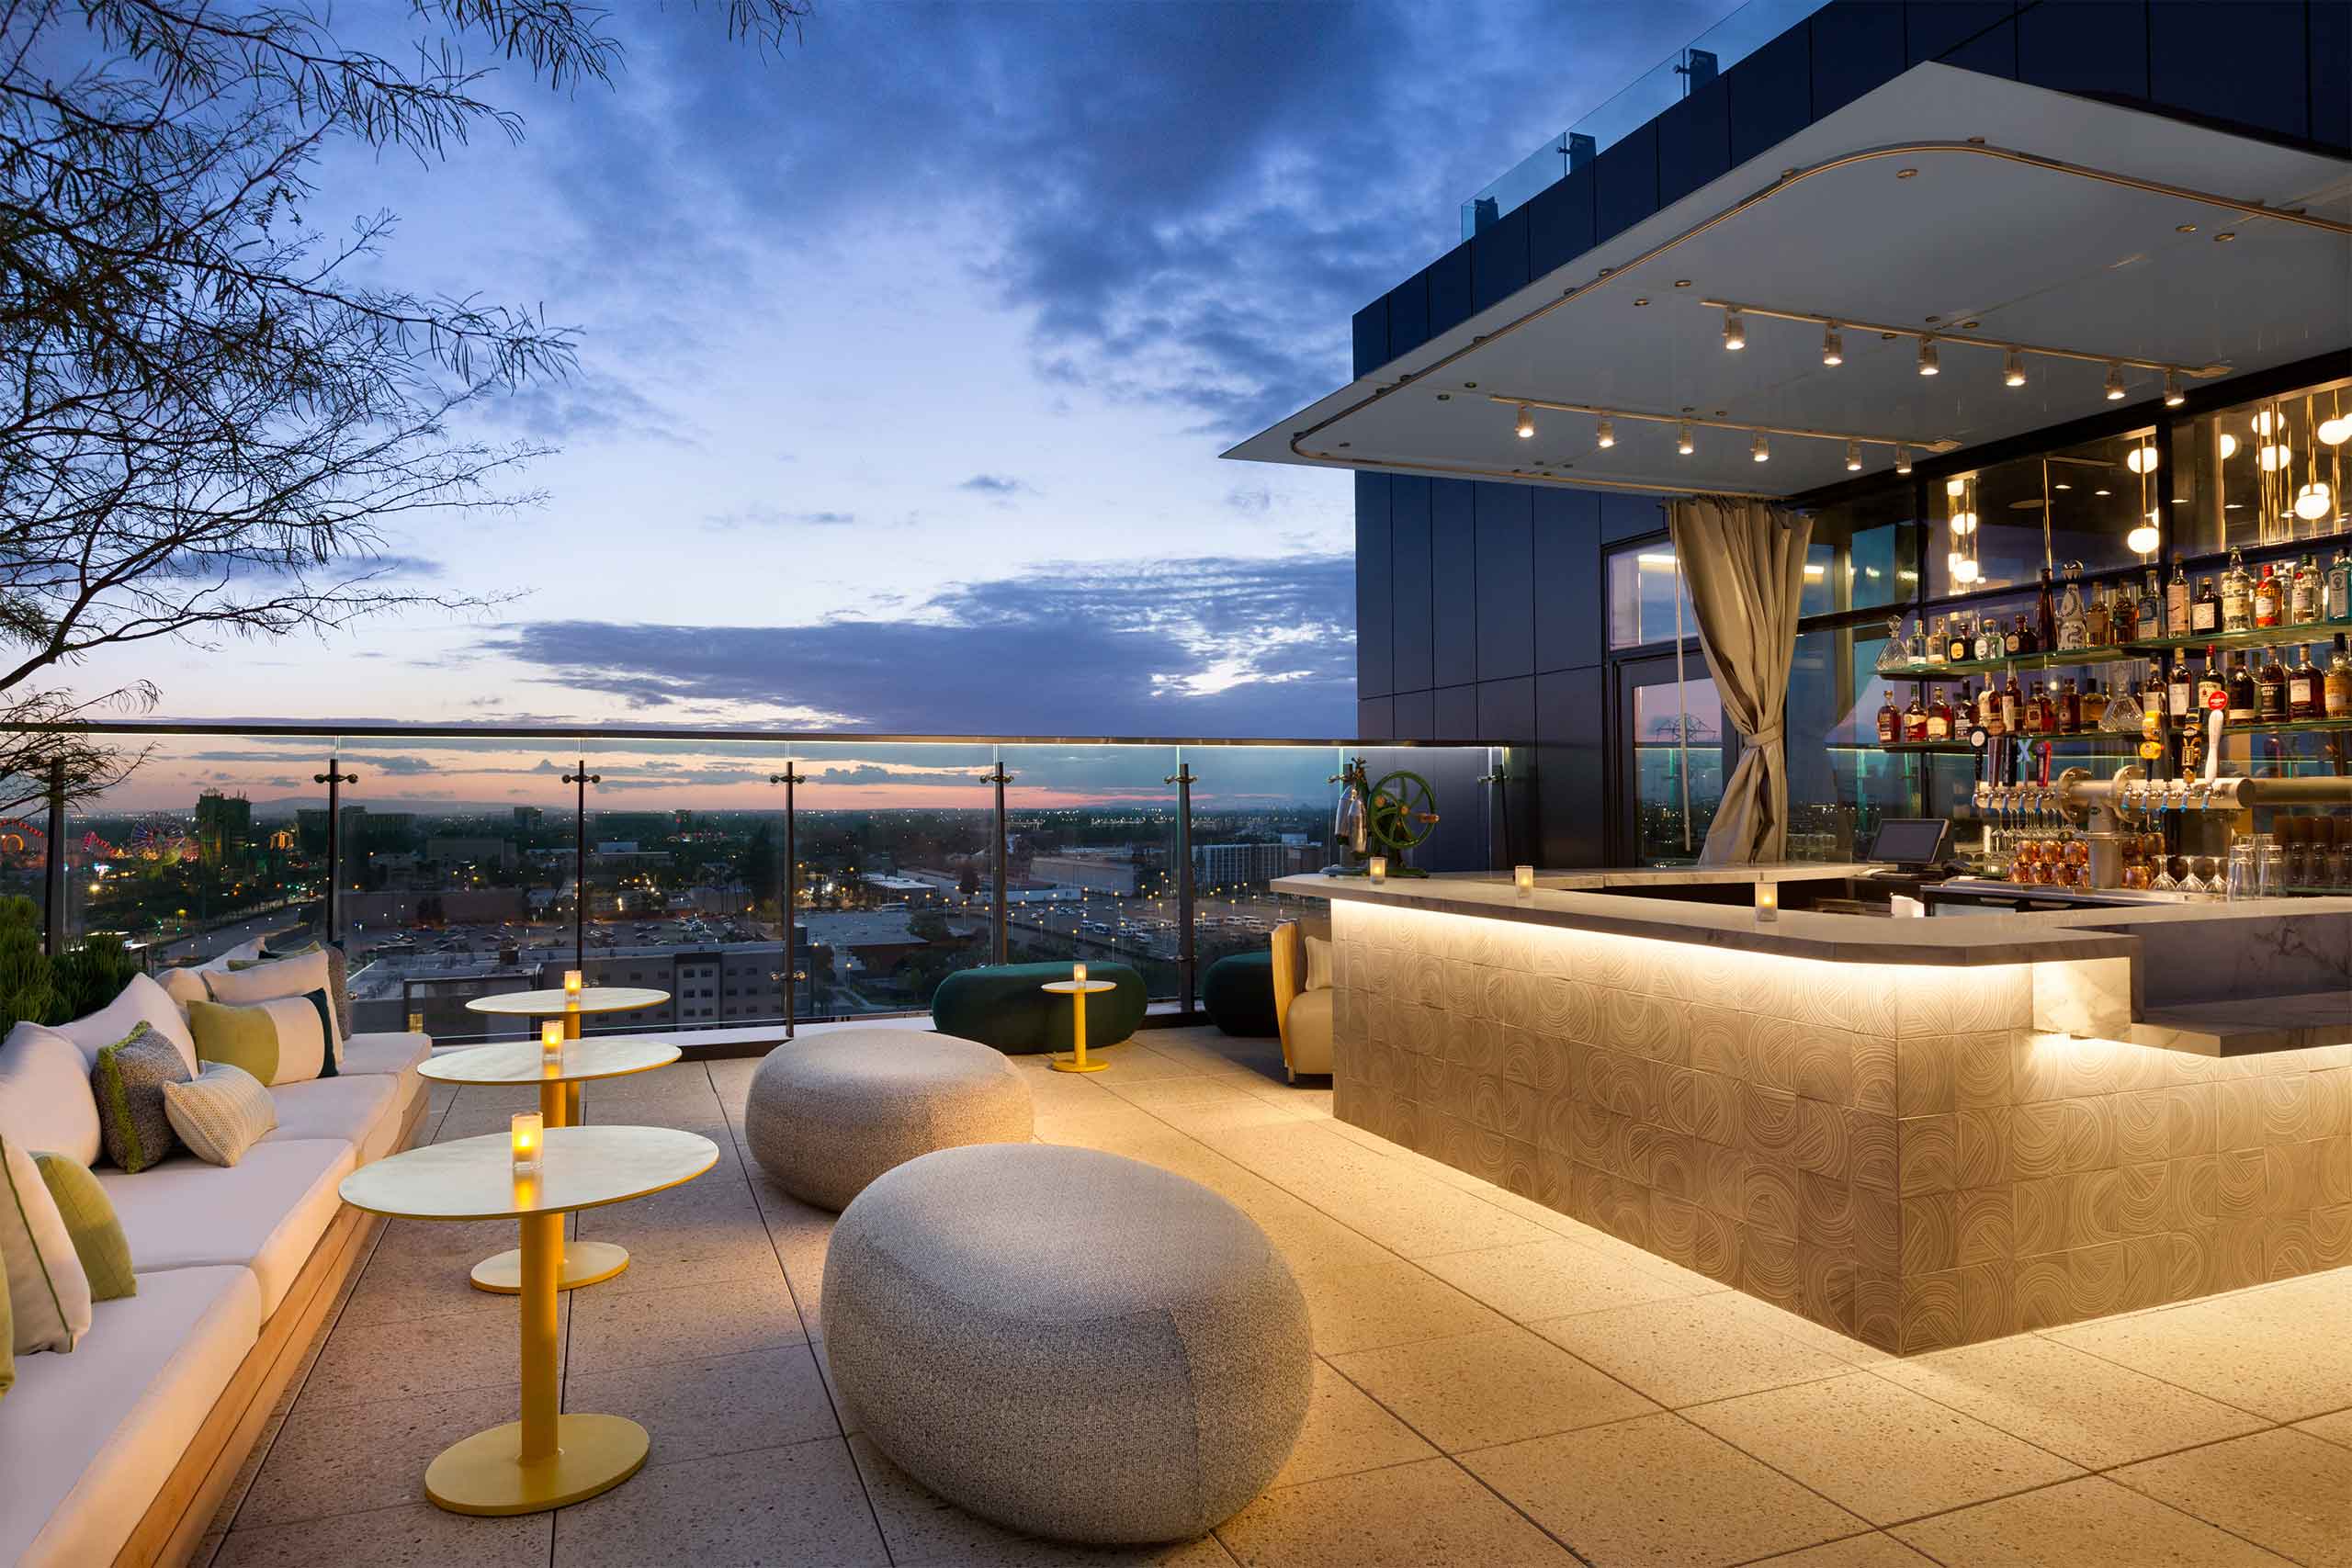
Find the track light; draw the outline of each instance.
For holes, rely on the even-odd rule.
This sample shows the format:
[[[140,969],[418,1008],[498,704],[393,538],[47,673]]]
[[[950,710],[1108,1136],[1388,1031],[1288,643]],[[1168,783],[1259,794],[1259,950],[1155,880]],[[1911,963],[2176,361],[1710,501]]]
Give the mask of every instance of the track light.
[[[1751,457],[1755,462],[1761,463],[1768,461],[1770,457],[1766,434],[1760,430],[1755,433],[1751,444]]]
[[[1738,351],[1744,349],[1747,344],[1743,319],[1736,310],[1727,308],[1723,323],[1723,346],[1728,351]]]
[[[1612,421],[1604,417],[1599,421],[1597,428],[1597,446],[1603,450],[1613,447],[1615,441]]]
[[[2185,394],[2180,385],[2177,371],[2167,370],[2165,374],[2163,401],[2165,406],[2177,408],[2185,403]]]
[[[1910,475],[1914,469],[1907,444],[1897,443],[1894,471],[1899,475]]]
[[[2105,383],[2105,397],[2107,400],[2122,400],[2126,394],[2120,363],[2110,362],[2109,367]]]
[[[1939,360],[1935,340],[1928,336],[1921,336],[1917,355],[1917,373],[1923,377],[1932,377],[1939,374]]]
[[[1842,335],[1834,323],[1825,325],[1821,359],[1823,366],[1835,368],[1843,364]]]
[[[1520,405],[1515,429],[1517,435],[1521,439],[1532,439],[1535,434],[1535,427],[1530,409],[1525,405]]]
[[[2024,386],[2027,379],[2020,353],[2012,348],[2005,355],[2004,374],[2004,382],[2007,387],[2014,389]]]
[[[1848,440],[1846,453],[1846,469],[1850,472],[1859,472],[1862,467],[1860,443],[1857,440]]]
[[[1677,452],[1683,456],[1689,456],[1694,453],[1695,446],[1691,427],[1688,422],[1679,422],[1677,427]]]

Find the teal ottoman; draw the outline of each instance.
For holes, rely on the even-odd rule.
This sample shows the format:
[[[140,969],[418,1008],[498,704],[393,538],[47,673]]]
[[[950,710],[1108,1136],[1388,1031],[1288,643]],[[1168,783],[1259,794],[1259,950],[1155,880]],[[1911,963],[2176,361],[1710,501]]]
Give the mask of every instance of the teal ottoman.
[[[1276,1037],[1280,1032],[1272,985],[1271,951],[1229,954],[1212,964],[1203,981],[1202,1001],[1213,1022],[1226,1036]]]
[[[1008,1054],[1066,1052],[1073,1048],[1071,998],[1042,991],[1046,982],[1069,979],[1072,966],[1067,962],[989,966],[950,973],[936,988],[932,1006],[934,1027],[939,1032],[978,1042]],[[1140,973],[1124,964],[1088,962],[1088,979],[1114,982],[1115,990],[1090,995],[1086,1010],[1089,1047],[1123,1043],[1140,1026],[1147,1010],[1147,992]]]

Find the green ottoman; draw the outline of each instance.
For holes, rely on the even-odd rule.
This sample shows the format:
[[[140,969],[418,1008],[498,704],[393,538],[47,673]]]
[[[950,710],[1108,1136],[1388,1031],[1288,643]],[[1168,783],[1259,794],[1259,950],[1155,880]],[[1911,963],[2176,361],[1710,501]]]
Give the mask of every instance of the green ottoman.
[[[1276,1037],[1280,1030],[1272,987],[1271,951],[1230,954],[1212,964],[1204,979],[1202,998],[1205,1010],[1221,1032],[1229,1036]]]
[[[989,966],[951,973],[939,984],[932,1003],[934,1028],[940,1032],[982,1043],[1007,1054],[1066,1052],[1073,1048],[1071,998],[1042,991],[1046,981],[1069,979],[1072,966],[1067,962]],[[1114,982],[1115,990],[1090,995],[1086,1010],[1089,1047],[1117,1043],[1132,1036],[1147,1011],[1147,992],[1140,974],[1127,964],[1089,961],[1088,978]]]

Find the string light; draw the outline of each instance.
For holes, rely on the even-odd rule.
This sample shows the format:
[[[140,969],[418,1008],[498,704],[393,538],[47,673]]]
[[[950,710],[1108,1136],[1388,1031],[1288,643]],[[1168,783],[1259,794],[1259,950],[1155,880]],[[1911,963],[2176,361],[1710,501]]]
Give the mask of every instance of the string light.
[[[1596,434],[1597,446],[1602,449],[1612,448],[1616,441],[1611,420],[1604,417],[1599,421]]]
[[[2004,373],[2004,384],[2012,389],[2025,386],[2027,378],[2019,351],[2011,348],[2005,355]]]
[[[1689,456],[1694,453],[1695,447],[1691,426],[1686,422],[1680,422],[1677,427],[1677,451],[1683,456]]]
[[[1753,461],[1759,463],[1767,462],[1770,457],[1768,441],[1764,433],[1759,430],[1754,434],[1751,445],[1751,457]]]
[[[1738,351],[1745,348],[1747,342],[1743,320],[1736,309],[1726,309],[1723,325],[1723,346],[1728,351]]]
[[[1847,443],[1846,468],[1849,472],[1858,472],[1863,468],[1860,441],[1850,440]]]
[[[1518,412],[1517,423],[1515,427],[1517,435],[1521,439],[1532,439],[1535,434],[1535,427],[1530,409],[1525,405],[1521,405]]]
[[[1821,360],[1824,367],[1834,367],[1843,365],[1842,336],[1834,323],[1825,324]]]
[[[1930,336],[1924,335],[1920,338],[1917,355],[1917,373],[1923,377],[1932,377],[1939,374],[1939,358],[1935,340]]]
[[[2120,362],[2109,362],[2105,383],[2105,398],[2109,400],[2121,400],[2126,395]]]

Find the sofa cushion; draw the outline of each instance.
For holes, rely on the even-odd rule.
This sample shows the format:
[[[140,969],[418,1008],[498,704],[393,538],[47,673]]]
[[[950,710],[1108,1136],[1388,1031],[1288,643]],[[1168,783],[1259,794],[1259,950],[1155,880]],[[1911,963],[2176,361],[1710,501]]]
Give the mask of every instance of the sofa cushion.
[[[89,1083],[99,1109],[106,1153],[112,1164],[129,1173],[153,1166],[175,1151],[178,1143],[165,1110],[164,1086],[187,1080],[191,1076],[175,1046],[142,1021],[126,1040],[101,1049]]]
[[[325,946],[314,940],[305,945],[280,949],[266,945],[260,959],[233,961],[227,966],[233,971],[263,964],[323,953],[328,967],[330,995],[334,1002],[338,1034],[346,1039],[353,1032],[354,1008],[349,990],[347,956],[340,946]]]
[[[1009,1054],[1027,1054],[1071,1049],[1073,1004],[1069,996],[1042,991],[1044,983],[1070,978],[1071,965],[1066,962],[993,965],[954,972],[943,978],[933,998],[933,1021],[937,1032],[979,1042]],[[1114,990],[1088,997],[1086,1013],[1089,1045],[1110,1045],[1127,1040],[1142,1022],[1148,1008],[1146,987],[1139,973],[1125,963],[1091,964],[1090,978],[1113,982]]]
[[[432,1055],[432,1041],[424,1034],[401,1032],[382,1032],[356,1033],[345,1043],[343,1072],[346,1074],[392,1074],[400,1078],[400,1099],[403,1106],[423,1089],[419,1068]]]
[[[275,961],[232,963],[223,970],[205,972],[205,980],[213,1001],[244,1007],[281,998],[301,998],[310,1001],[316,1010],[326,1039],[322,1067],[309,1077],[333,1076],[339,1069],[342,1032],[334,998],[334,980],[329,960],[323,950]]]
[[[400,1126],[400,1079],[390,1075],[349,1075],[278,1087],[268,1091],[277,1108],[277,1126],[264,1141],[277,1142],[309,1139],[341,1139],[356,1147],[358,1164],[368,1163],[388,1152]]]
[[[64,1035],[29,1021],[19,1022],[0,1043],[0,1129],[8,1129],[32,1147],[68,1155],[85,1166],[96,1164],[102,1145],[98,1115],[89,1079],[90,1066],[75,1044]]]
[[[27,1357],[0,1418],[0,1560],[45,1568],[74,1568],[113,1561],[256,1340],[263,1315],[256,1279],[244,1268],[217,1267],[144,1274],[138,1293],[96,1308],[96,1340],[76,1355]]]
[[[339,1183],[356,1165],[353,1146],[340,1140],[320,1139],[256,1144],[235,1167],[220,1168],[191,1161],[175,1161],[135,1176],[104,1171],[98,1175],[116,1208],[142,1277],[155,1270],[238,1263],[251,1268],[261,1285],[263,1315],[275,1311],[340,1208]]]
[[[17,1355],[48,1350],[71,1351],[91,1325],[92,1307],[89,1286],[64,1222],[40,1173],[31,1150],[0,1132],[0,1265],[11,1300],[11,1343]]]
[[[136,1294],[136,1282],[127,1240],[101,1184],[87,1167],[64,1155],[37,1151],[35,1160],[45,1185],[59,1212],[88,1282],[94,1303]]]
[[[158,982],[174,1001],[183,1008],[192,1001],[209,1000],[210,994],[200,971],[191,966],[161,970],[157,976]]]
[[[277,1126],[277,1107],[267,1089],[245,1071],[231,1063],[214,1062],[191,1082],[168,1084],[164,1088],[165,1107],[175,1133],[196,1158],[219,1168],[238,1165],[246,1151]]]
[[[83,1053],[86,1066],[94,1065],[99,1049],[126,1038],[140,1021],[147,1022],[179,1049],[191,1074],[196,1071],[197,1061],[194,1040],[181,1008],[156,980],[143,974],[133,976],[113,1002],[98,1011],[59,1027],[59,1032],[74,1041]]]

